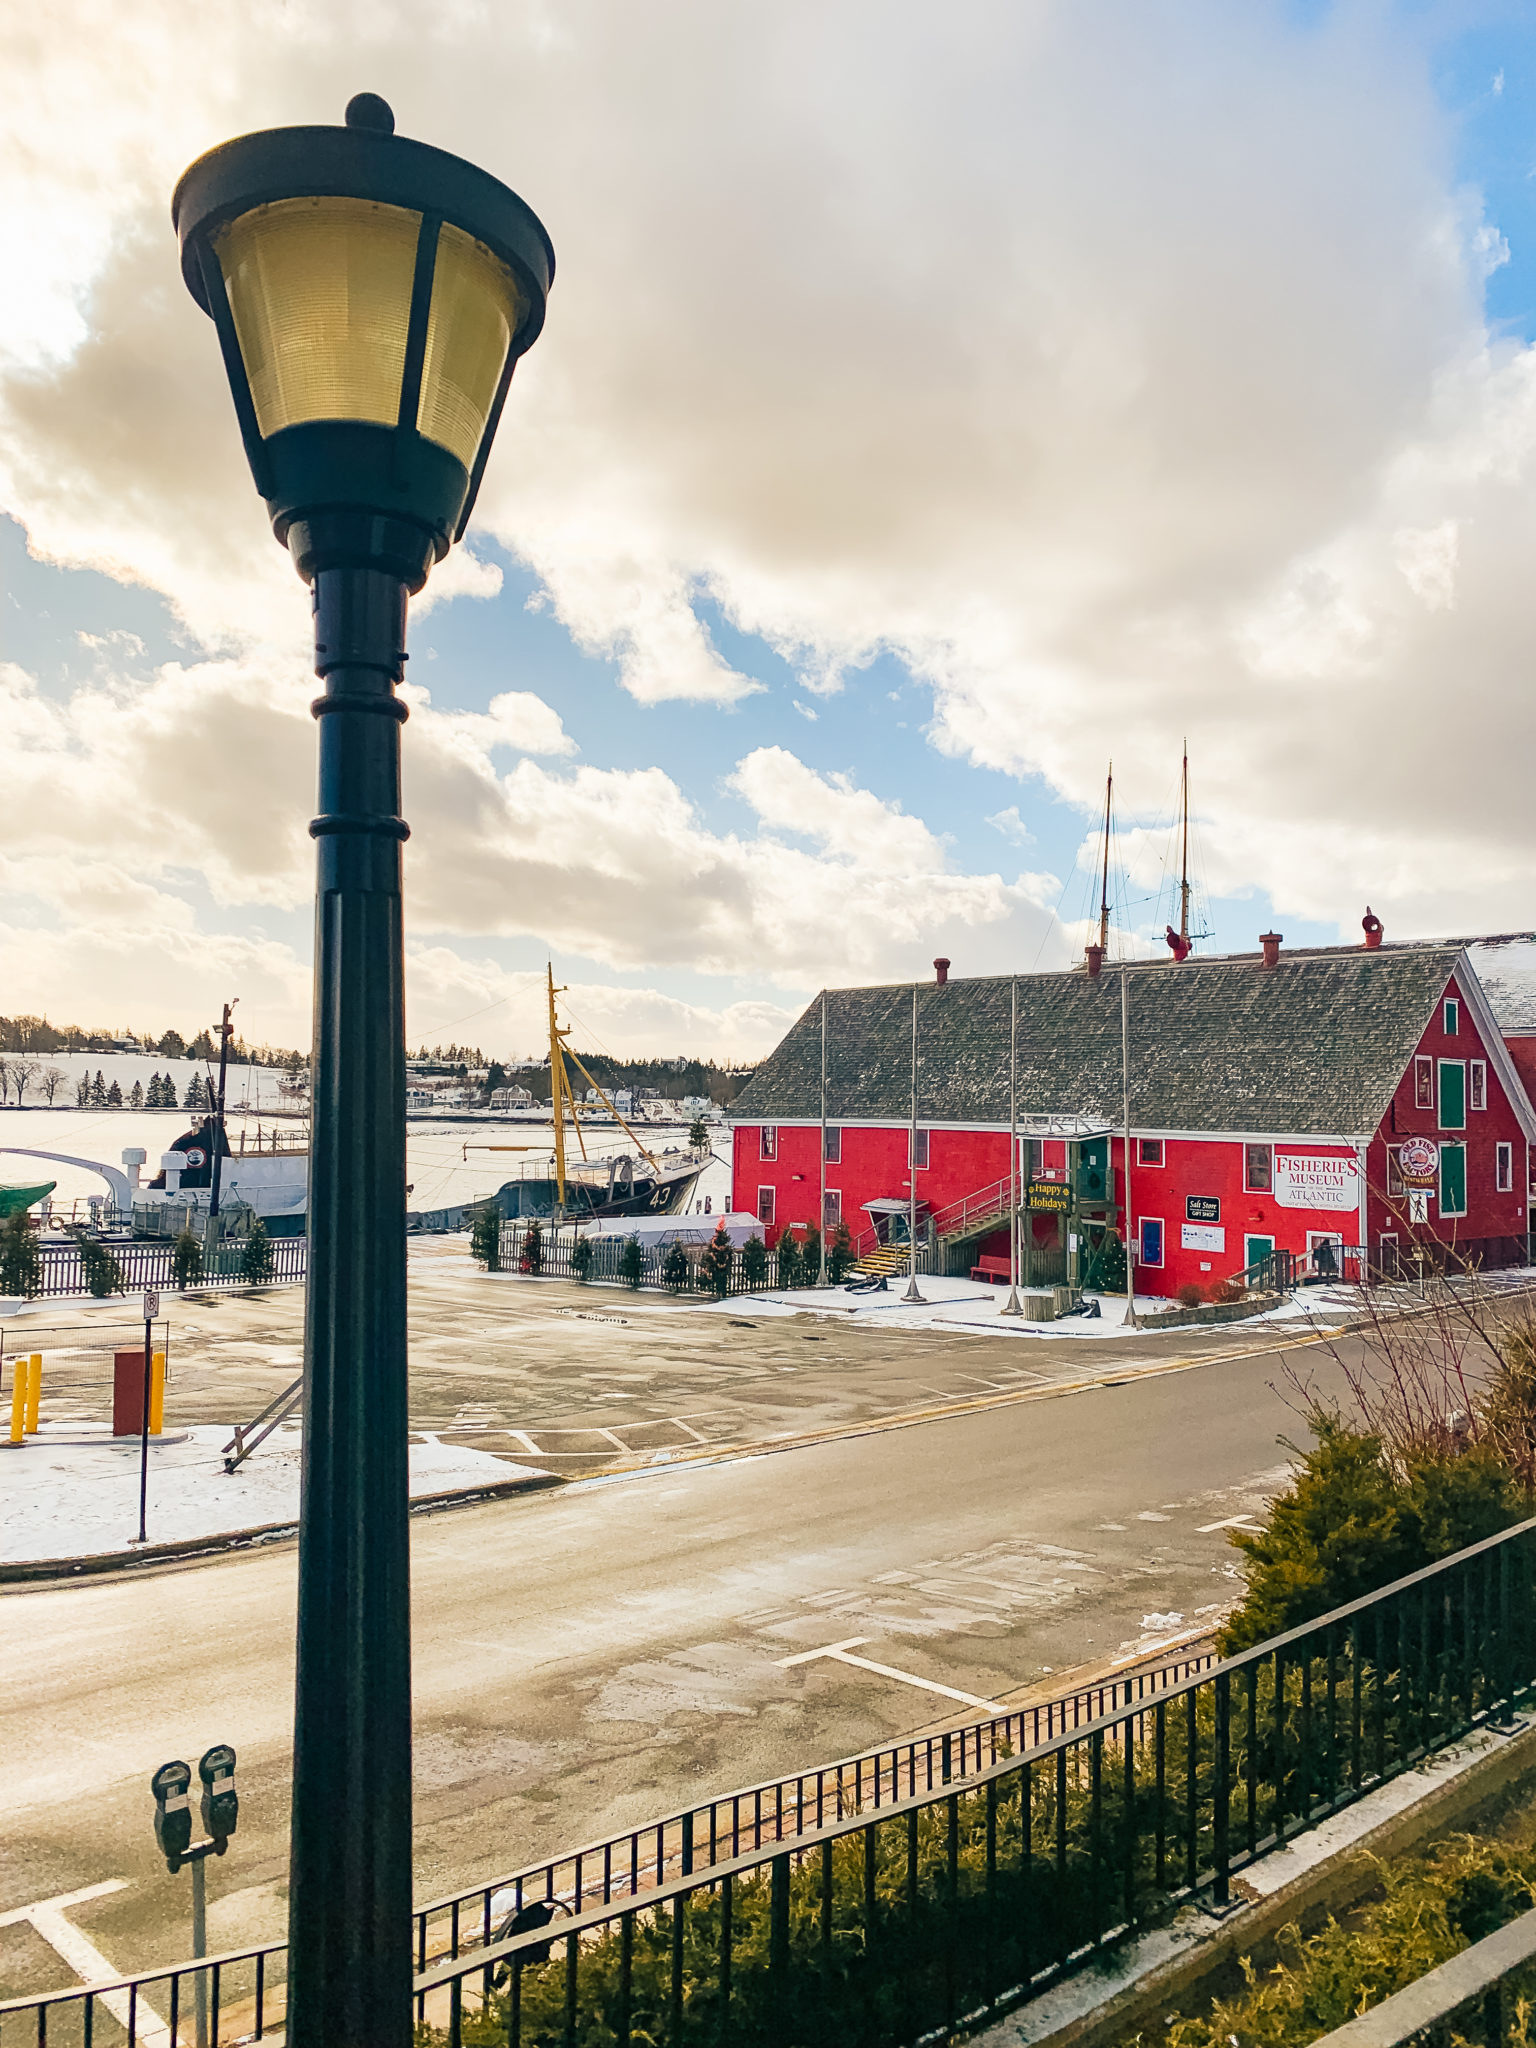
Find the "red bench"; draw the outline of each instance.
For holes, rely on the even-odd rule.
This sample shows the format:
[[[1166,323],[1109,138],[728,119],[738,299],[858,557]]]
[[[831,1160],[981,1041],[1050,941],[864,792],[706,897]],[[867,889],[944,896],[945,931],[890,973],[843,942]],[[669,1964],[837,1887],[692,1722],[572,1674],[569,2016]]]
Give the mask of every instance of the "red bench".
[[[970,1270],[970,1278],[974,1281],[1008,1281],[1010,1277],[1010,1259],[1005,1256],[981,1256]]]

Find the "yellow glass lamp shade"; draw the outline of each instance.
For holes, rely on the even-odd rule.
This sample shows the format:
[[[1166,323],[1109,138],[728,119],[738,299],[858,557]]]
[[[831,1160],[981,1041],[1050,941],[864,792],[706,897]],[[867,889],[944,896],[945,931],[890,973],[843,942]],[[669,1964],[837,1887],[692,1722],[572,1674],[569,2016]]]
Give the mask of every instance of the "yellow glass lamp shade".
[[[321,420],[352,420],[393,427],[398,423],[421,214],[389,205],[345,197],[304,197],[258,206],[223,226],[213,241],[262,439],[294,426]],[[472,470],[522,306],[510,269],[479,241],[449,224],[439,234],[416,424],[422,435],[448,450],[468,470]]]
[[[398,416],[420,214],[360,199],[307,197],[274,202],[241,215],[217,233],[214,243],[262,438],[313,420],[350,419],[393,426]]]
[[[421,435],[449,449],[469,470],[473,467],[511,342],[522,312],[521,296],[510,270],[487,247],[459,229],[445,224],[440,232],[430,307],[417,423]]]

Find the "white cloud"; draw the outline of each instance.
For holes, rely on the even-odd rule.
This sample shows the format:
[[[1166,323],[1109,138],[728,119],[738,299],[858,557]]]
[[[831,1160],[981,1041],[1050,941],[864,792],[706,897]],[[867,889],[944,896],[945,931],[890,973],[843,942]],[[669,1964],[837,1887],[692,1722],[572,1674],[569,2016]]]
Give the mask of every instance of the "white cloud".
[[[1034,843],[1035,836],[1021,817],[1017,805],[1013,805],[987,816],[986,822],[1014,844],[1023,845]]]
[[[1453,172],[1453,133],[1433,91],[1432,22],[1345,1],[1302,29],[1285,7],[967,0],[960,7],[711,9],[698,0],[453,7],[427,29],[403,6],[208,4],[193,38],[170,0],[104,14],[88,0],[59,0],[7,46],[13,123],[0,152],[17,312],[0,389],[0,470],[38,551],[165,589],[205,648],[236,657],[219,678],[196,661],[131,707],[132,744],[47,732],[8,845],[63,844],[75,756],[126,818],[146,783],[159,863],[203,861],[221,901],[294,901],[303,864],[282,806],[233,804],[245,833],[207,815],[206,771],[147,743],[155,717],[211,731],[199,688],[216,688],[221,762],[261,672],[282,678],[270,773],[308,777],[300,687],[306,608],[245,476],[210,328],[181,289],[164,212],[172,177],[195,151],[249,124],[335,118],[360,73],[394,98],[403,132],[446,142],[510,179],[546,217],[561,257],[546,333],[519,373],[482,498],[481,523],[540,573],[557,614],[639,700],[734,704],[756,687],[721,654],[700,614],[711,605],[785,654],[811,691],[889,650],[932,687],[934,745],[1094,801],[1110,734],[1131,809],[1164,788],[1180,732],[1190,731],[1212,868],[1312,917],[1370,898],[1396,930],[1518,922],[1527,900],[1524,764],[1536,735],[1525,567],[1536,543],[1536,354],[1486,331],[1480,292],[1504,244]],[[940,929],[1012,944],[1037,884],[954,874],[924,823],[762,748],[737,771],[764,806],[754,840],[707,834],[669,775],[490,764],[488,731],[433,712],[409,750],[412,802],[442,821],[452,860],[411,849],[418,912],[442,930],[504,931],[559,916],[611,964],[686,962],[809,985],[828,968],[877,973]],[[495,571],[460,553],[459,588],[488,592]],[[496,726],[518,748],[541,742],[511,713]]]

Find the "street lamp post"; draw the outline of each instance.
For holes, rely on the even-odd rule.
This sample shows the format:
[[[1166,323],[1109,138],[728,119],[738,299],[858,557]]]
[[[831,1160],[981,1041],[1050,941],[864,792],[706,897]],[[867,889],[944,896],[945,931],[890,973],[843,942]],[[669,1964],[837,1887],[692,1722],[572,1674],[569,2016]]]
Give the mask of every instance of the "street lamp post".
[[[407,2048],[411,2037],[411,1759],[406,1347],[403,936],[401,899],[400,724],[407,601],[466,528],[516,360],[538,336],[555,263],[540,222],[510,189],[460,158],[396,135],[389,106],[366,93],[349,103],[345,126],[264,130],[221,145],[187,169],[172,201],[185,283],[215,324],[255,485],[313,597],[319,760],[311,1167],[290,1886],[288,2048]]]

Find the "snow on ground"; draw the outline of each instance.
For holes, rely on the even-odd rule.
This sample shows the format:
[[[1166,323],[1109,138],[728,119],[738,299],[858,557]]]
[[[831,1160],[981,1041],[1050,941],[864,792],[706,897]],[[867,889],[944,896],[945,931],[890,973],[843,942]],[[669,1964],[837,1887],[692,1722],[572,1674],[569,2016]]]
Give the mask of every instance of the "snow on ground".
[[[140,1470],[140,1439],[111,1437],[106,1426],[45,1425],[21,1447],[0,1446],[0,1562],[17,1563],[130,1550],[137,1535]],[[231,1435],[226,1426],[200,1425],[151,1441],[146,1525],[149,1544],[161,1544],[212,1537],[297,1519],[302,1433],[296,1425],[280,1428],[233,1475],[223,1471],[222,1450]],[[413,1498],[513,1479],[543,1477],[536,1469],[469,1448],[443,1445],[430,1435],[409,1445],[410,1492]]]
[[[882,1328],[922,1331],[959,1330],[1005,1336],[1097,1339],[1126,1336],[1124,1296],[1092,1293],[1084,1298],[1099,1303],[1098,1317],[1074,1315],[1044,1324],[1001,1314],[1009,1292],[964,1278],[918,1275],[924,1306],[902,1304],[908,1281],[902,1275],[888,1281],[885,1292],[851,1292],[846,1288],[789,1290],[737,1296],[704,1305],[677,1304],[692,1313],[774,1317],[807,1313],[849,1321],[877,1321]],[[1363,1298],[1359,1289],[1343,1285],[1302,1287],[1269,1310],[1222,1325],[1178,1324],[1163,1332],[1142,1329],[1147,1336],[1162,1334],[1186,1339],[1192,1330],[1213,1327],[1235,1330],[1278,1322],[1301,1322],[1331,1331],[1345,1318],[1360,1312]],[[1389,1311],[1412,1309],[1421,1298],[1416,1285],[1407,1284],[1376,1290],[1377,1305]],[[1536,1277],[1536,1266],[1482,1274],[1480,1284],[1495,1291],[1527,1285]],[[1144,1317],[1177,1307],[1173,1300],[1137,1293],[1137,1314]]]

